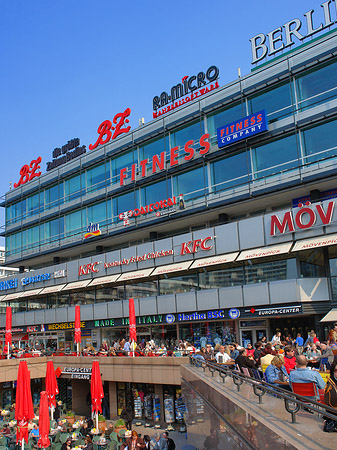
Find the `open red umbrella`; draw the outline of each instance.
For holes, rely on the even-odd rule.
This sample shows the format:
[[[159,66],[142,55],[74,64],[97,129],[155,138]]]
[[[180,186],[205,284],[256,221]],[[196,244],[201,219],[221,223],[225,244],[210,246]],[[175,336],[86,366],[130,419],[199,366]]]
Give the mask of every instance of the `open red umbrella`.
[[[39,435],[40,435],[37,446],[41,448],[46,448],[50,446],[50,441],[49,437],[50,427],[49,413],[48,404],[48,394],[46,391],[42,391],[40,395],[39,419]]]
[[[7,356],[9,359],[9,348],[12,344],[12,313],[11,308],[9,305],[6,309],[6,321],[5,340],[5,347],[7,347]]]
[[[91,392],[92,408],[92,412],[96,414],[96,427],[98,430],[98,413],[103,411],[101,405],[104,394],[101,377],[99,363],[98,361],[93,361],[92,367],[91,380]]]
[[[56,395],[59,393],[58,386],[56,378],[56,375],[54,370],[53,361],[48,361],[47,364],[46,375],[46,379],[45,381],[47,397],[49,405],[51,407],[52,421],[53,419],[53,412],[56,406]]]
[[[80,305],[76,305],[75,308],[75,337],[74,339],[77,344],[77,351],[79,354],[79,346],[81,342],[81,329],[80,310]]]
[[[133,357],[134,355],[134,350],[135,342],[137,341],[136,326],[135,308],[134,304],[134,300],[133,298],[129,298],[129,331],[130,339],[132,343]]]
[[[34,413],[32,399],[31,395],[30,378],[30,374],[28,370],[27,363],[26,361],[20,361],[18,372],[17,383],[16,399],[15,418],[17,422],[17,437],[16,442],[20,441],[23,449],[24,445],[24,440],[28,443],[28,421],[34,418]]]

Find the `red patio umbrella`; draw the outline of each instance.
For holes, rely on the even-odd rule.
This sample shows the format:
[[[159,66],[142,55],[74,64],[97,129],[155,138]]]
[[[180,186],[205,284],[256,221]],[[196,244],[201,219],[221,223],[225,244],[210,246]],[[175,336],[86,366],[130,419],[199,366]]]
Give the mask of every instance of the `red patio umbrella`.
[[[77,345],[77,351],[79,354],[79,346],[81,342],[81,329],[80,310],[80,305],[76,305],[75,308],[75,342]]]
[[[98,413],[103,411],[101,405],[104,394],[101,377],[99,363],[98,361],[93,361],[92,367],[91,380],[91,392],[92,408],[92,412],[96,414],[96,427],[98,430]]]
[[[12,344],[12,313],[11,308],[9,305],[6,309],[6,321],[5,340],[5,347],[7,347],[7,358],[9,358],[9,348]]]
[[[46,379],[45,381],[47,397],[49,405],[51,408],[51,418],[53,421],[53,412],[56,406],[56,395],[59,393],[58,386],[56,378],[56,375],[54,370],[53,361],[48,361],[47,364],[46,375]]]
[[[129,331],[130,339],[132,343],[133,355],[134,357],[134,347],[136,340],[137,342],[136,325],[136,320],[135,311],[134,300],[133,298],[129,298]]]
[[[28,421],[34,418],[34,413],[32,399],[31,395],[30,380],[30,374],[28,370],[27,363],[26,361],[20,361],[18,372],[17,382],[16,403],[15,414],[15,418],[17,422],[17,437],[16,442],[18,443],[20,441],[22,445],[22,450],[24,447],[24,440],[28,443]]]
[[[46,391],[42,391],[40,395],[39,419],[39,433],[40,435],[37,446],[41,448],[46,448],[50,446],[49,431],[50,433],[50,425],[48,405],[48,394]]]

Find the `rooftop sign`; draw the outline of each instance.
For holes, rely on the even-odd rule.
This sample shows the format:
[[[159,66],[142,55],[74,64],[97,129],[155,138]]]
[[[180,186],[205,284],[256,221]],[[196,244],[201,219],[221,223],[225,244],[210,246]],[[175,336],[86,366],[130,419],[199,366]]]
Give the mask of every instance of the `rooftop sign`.
[[[337,12],[337,2],[329,0],[321,4],[320,19],[318,12],[315,16],[315,20],[316,24],[314,24],[314,9],[310,10],[304,14],[305,19],[306,29],[303,31],[303,24],[301,20],[297,18],[291,20],[283,25],[278,27],[266,34],[260,33],[250,39],[252,50],[252,64],[259,62],[268,56],[272,56],[281,51],[290,47],[295,44],[294,38],[301,42],[305,39],[333,25],[337,22],[336,18]],[[332,9],[334,13],[332,18]],[[321,21],[318,25],[319,19]]]
[[[53,160],[47,163],[46,171],[49,171],[64,164],[69,161],[85,153],[86,153],[86,145],[80,146],[80,138],[74,138],[69,141],[64,145],[60,148],[55,148],[52,154]]]

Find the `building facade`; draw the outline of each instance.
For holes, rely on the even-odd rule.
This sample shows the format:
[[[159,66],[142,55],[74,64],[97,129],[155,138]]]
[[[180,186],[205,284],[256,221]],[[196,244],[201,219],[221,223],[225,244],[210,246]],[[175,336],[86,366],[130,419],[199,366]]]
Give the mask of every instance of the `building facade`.
[[[327,331],[319,321],[337,302],[337,215],[335,204],[337,193],[337,32],[332,30],[290,52],[257,67],[248,74],[223,87],[217,85],[218,68],[212,66],[201,76],[193,77],[200,95],[190,94],[178,108],[166,108],[168,94],[154,98],[155,120],[131,131],[124,120],[130,113],[129,108],[120,115],[124,132],[115,140],[99,140],[86,151],[75,138],[61,150],[69,159],[55,150],[46,172],[8,192],[2,205],[6,210],[6,264],[20,266],[21,273],[0,282],[1,306],[11,305],[15,312],[12,324],[36,339],[57,340],[59,344],[71,347],[75,304],[82,303],[83,340],[96,346],[104,339],[112,340],[127,334],[128,298],[135,297],[138,332],[143,338],[188,339],[201,346],[207,341],[252,343],[280,329],[286,334],[305,333],[314,328],[323,338]]]

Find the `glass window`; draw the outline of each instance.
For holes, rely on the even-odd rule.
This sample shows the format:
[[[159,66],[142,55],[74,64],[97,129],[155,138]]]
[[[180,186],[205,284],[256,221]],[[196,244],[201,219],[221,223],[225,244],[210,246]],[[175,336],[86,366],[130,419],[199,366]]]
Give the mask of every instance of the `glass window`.
[[[34,248],[39,246],[39,232],[40,226],[39,225],[26,229],[26,236],[27,248]]]
[[[255,260],[252,264],[247,264],[245,267],[246,283],[248,284],[266,282],[289,279],[297,279],[296,266],[296,259],[289,259],[287,260],[270,261],[261,263]]]
[[[300,261],[300,276],[304,278],[316,278],[325,277],[326,275],[323,250],[322,248],[318,249],[313,250],[309,250],[303,251],[298,252],[298,258]]]
[[[198,121],[190,124],[175,131],[170,133],[170,147],[177,147],[184,146],[186,142],[190,140],[199,141],[200,137],[204,134],[204,126],[203,121]]]
[[[76,234],[80,234],[82,231],[82,222],[81,218],[82,218],[81,210],[77,210],[77,211],[65,215],[65,236],[68,237]]]
[[[27,216],[32,216],[38,214],[40,211],[40,194],[38,193],[27,198]]]
[[[106,302],[118,300],[124,300],[125,296],[124,295],[124,286],[118,286],[116,287],[104,287],[100,288],[96,287],[96,302]]]
[[[250,114],[260,111],[265,109],[267,113],[268,122],[273,122],[279,119],[289,115],[292,113],[292,101],[290,85],[288,82],[275,88],[258,95],[249,99],[249,108]]]
[[[87,192],[94,192],[94,191],[105,187],[108,179],[110,179],[110,168],[108,164],[103,163],[91,168],[86,171],[86,180]]]
[[[93,289],[91,290],[80,291],[74,292],[70,292],[69,297],[69,305],[72,306],[76,305],[79,301],[82,304],[93,304],[95,300],[95,290]]]
[[[298,167],[299,163],[297,149],[297,144],[295,135],[292,135],[285,138],[274,141],[256,148],[252,149],[252,156],[254,175],[255,178],[261,178],[275,174]]]
[[[210,164],[211,165],[212,185],[215,193],[237,186],[248,183],[249,179],[248,173],[251,173],[250,163],[250,158],[244,151],[227,157]]]
[[[215,270],[211,270],[206,272],[203,271],[199,273],[199,285],[200,289],[209,289],[234,286],[244,284],[244,275],[243,266],[238,266],[240,267],[223,268]]]
[[[111,207],[111,202],[109,199],[107,202],[103,202],[97,203],[88,207],[87,208],[87,225],[89,225],[89,223],[99,223],[101,227],[102,226],[107,225],[111,220],[112,216]]]
[[[237,104],[230,107],[214,113],[210,115],[208,115],[207,119],[208,127],[208,131],[211,137],[214,138],[210,141],[213,143],[217,141],[217,138],[212,136],[216,135],[217,129],[218,128],[246,116],[246,111],[245,107],[240,104]]]
[[[44,235],[44,240],[46,243],[53,242],[61,237],[60,236],[60,219],[58,218],[47,222],[46,223],[41,225],[41,228],[44,224],[44,231],[42,231],[41,236],[41,241],[43,241],[43,237]]]
[[[302,110],[319,104],[336,97],[337,93],[337,62],[333,63],[307,73],[297,78],[296,82],[297,90],[298,90],[299,106]]]
[[[194,291],[198,289],[198,273],[191,273],[191,274],[172,277],[165,279],[159,279],[159,289],[160,295],[164,295],[169,294],[187,292]]]
[[[325,158],[332,157],[337,155],[337,122],[336,120],[312,128],[304,131],[303,133],[303,137],[305,157],[305,162],[310,162],[320,160]]]
[[[126,285],[125,288],[125,292],[126,298],[138,298],[145,297],[156,296],[158,295],[158,291],[157,282],[153,281],[146,281],[148,282],[135,283]]]
[[[77,175],[73,177],[66,180],[65,180],[64,184],[65,196],[65,201],[67,202],[75,199],[80,197],[82,194],[82,190],[84,186],[84,176],[83,174],[81,175]]]
[[[112,184],[117,183],[119,183],[120,175],[120,171],[121,169],[127,167],[131,174],[131,167],[134,162],[135,162],[136,156],[136,150],[132,150],[127,152],[126,152],[111,159],[111,168]]]
[[[173,194],[176,196],[183,195],[185,201],[196,199],[205,196],[205,176],[206,174],[203,167],[196,168],[197,169],[182,173],[173,177]]]
[[[139,207],[139,195],[138,191],[132,191],[128,193],[114,198],[113,199],[113,204],[112,202],[113,208],[113,221],[119,223],[120,219],[118,218],[119,214]]]
[[[141,189],[141,205],[143,206],[163,200],[167,198],[171,197],[172,193],[171,183],[171,179],[165,180],[155,183],[149,185]]]
[[[59,186],[60,185],[56,184],[45,190],[45,207],[46,209],[50,209],[56,207],[60,202],[60,193]]]
[[[144,160],[147,159],[152,160],[153,155],[158,154],[158,156],[161,152],[166,151],[167,153],[169,147],[168,142],[168,138],[167,136],[150,142],[145,145],[139,147],[139,154],[140,160]]]

